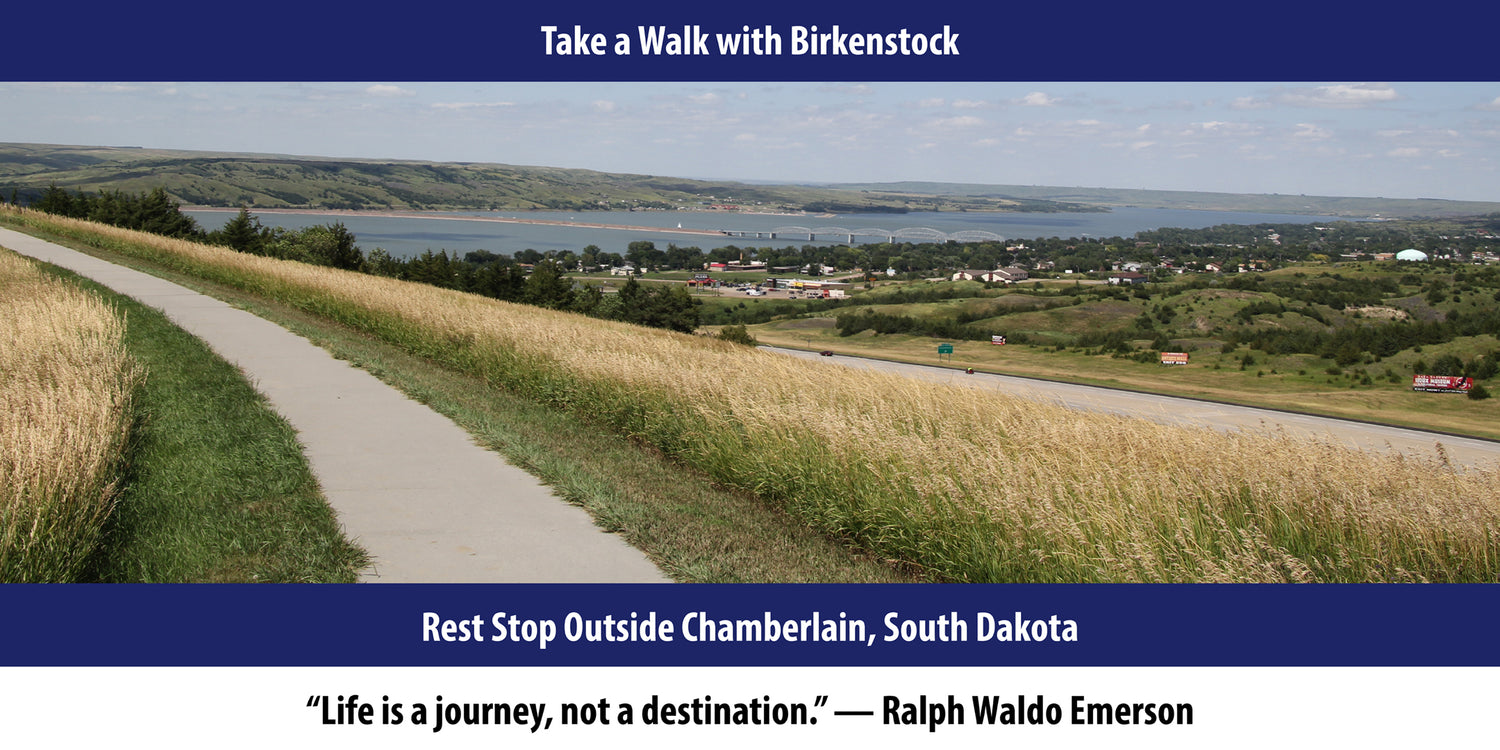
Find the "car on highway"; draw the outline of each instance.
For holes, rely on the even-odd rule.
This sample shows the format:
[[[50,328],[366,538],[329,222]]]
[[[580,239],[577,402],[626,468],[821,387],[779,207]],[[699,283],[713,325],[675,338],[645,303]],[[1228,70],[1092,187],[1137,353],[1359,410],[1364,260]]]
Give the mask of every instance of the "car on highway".
[[[819,352],[820,356],[830,357],[834,355],[834,352],[830,350],[824,350]]]

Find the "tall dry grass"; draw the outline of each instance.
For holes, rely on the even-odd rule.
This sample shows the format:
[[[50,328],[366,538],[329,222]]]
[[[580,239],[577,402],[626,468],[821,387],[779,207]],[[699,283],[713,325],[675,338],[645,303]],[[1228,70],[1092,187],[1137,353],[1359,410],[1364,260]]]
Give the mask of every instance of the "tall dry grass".
[[[1441,462],[1363,453],[1308,439],[1248,432],[1232,434],[1069,410],[990,392],[920,382],[893,375],[828,367],[722,342],[525,307],[415,284],[239,254],[230,251],[31,214],[25,221],[318,312],[643,441],[731,486],[754,492],[828,533],[948,580],[1058,582],[1116,581],[1496,581],[1500,570],[1500,487],[1494,467],[1459,471]]]
[[[65,582],[75,580],[86,565],[111,509],[132,420],[131,401],[143,373],[121,344],[125,325],[98,297],[41,272],[31,263],[8,251],[0,250],[0,582]]]

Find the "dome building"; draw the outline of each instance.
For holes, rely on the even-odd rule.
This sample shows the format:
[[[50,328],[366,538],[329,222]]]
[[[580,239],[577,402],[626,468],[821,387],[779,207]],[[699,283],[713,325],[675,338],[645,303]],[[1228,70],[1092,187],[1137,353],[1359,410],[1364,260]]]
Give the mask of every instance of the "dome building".
[[[1401,261],[1408,261],[1423,262],[1428,260],[1428,255],[1421,251],[1414,249],[1407,249],[1396,253],[1396,260]]]

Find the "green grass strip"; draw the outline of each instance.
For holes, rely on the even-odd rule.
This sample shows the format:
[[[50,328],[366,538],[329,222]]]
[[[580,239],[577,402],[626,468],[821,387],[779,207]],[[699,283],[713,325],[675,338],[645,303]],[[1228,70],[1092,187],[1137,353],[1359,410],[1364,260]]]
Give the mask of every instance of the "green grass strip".
[[[127,323],[125,345],[148,372],[137,398],[137,422],[129,449],[122,493],[86,579],[101,582],[352,582],[367,559],[364,552],[344,538],[310,470],[292,427],[271,409],[237,369],[157,311],[71,273],[42,264],[44,268],[102,296],[123,313]]]

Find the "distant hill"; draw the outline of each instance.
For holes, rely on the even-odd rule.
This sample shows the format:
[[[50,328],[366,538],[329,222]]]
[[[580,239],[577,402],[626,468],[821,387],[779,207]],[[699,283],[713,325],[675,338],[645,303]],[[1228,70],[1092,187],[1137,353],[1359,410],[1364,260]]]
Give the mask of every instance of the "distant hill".
[[[919,182],[895,182],[891,183],[830,184],[825,187],[862,191],[873,197],[922,195],[937,196],[956,195],[978,197],[1001,195],[1022,199],[1057,201],[1105,207],[1130,207],[1188,209],[1324,215],[1366,218],[1374,217],[1401,218],[1468,216],[1500,212],[1500,202],[1460,201],[1437,199],[1392,199],[1373,197],[1341,197],[1271,194],[1248,194],[1154,190]]]
[[[182,204],[222,207],[433,210],[602,210],[667,209],[733,205],[749,210],[822,213],[937,211],[1099,211],[1117,207],[1169,208],[1396,218],[1468,216],[1500,212],[1500,202],[1251,194],[1098,188],[918,182],[800,184],[770,184],[598,172],[589,170],[458,162],[449,163],[93,146],[0,143],[0,198],[37,196],[50,185],[81,191],[116,190],[140,194],[162,186]]]
[[[264,208],[447,210],[614,210],[691,208],[731,204],[748,210],[827,213],[932,211],[1096,211],[1101,209],[1051,200],[987,195],[869,193],[830,187],[766,185],[555,168],[490,164],[393,161],[112,147],[0,143],[0,196],[30,198],[51,186],[89,192],[102,190],[144,193],[161,186],[177,200],[187,205]]]

